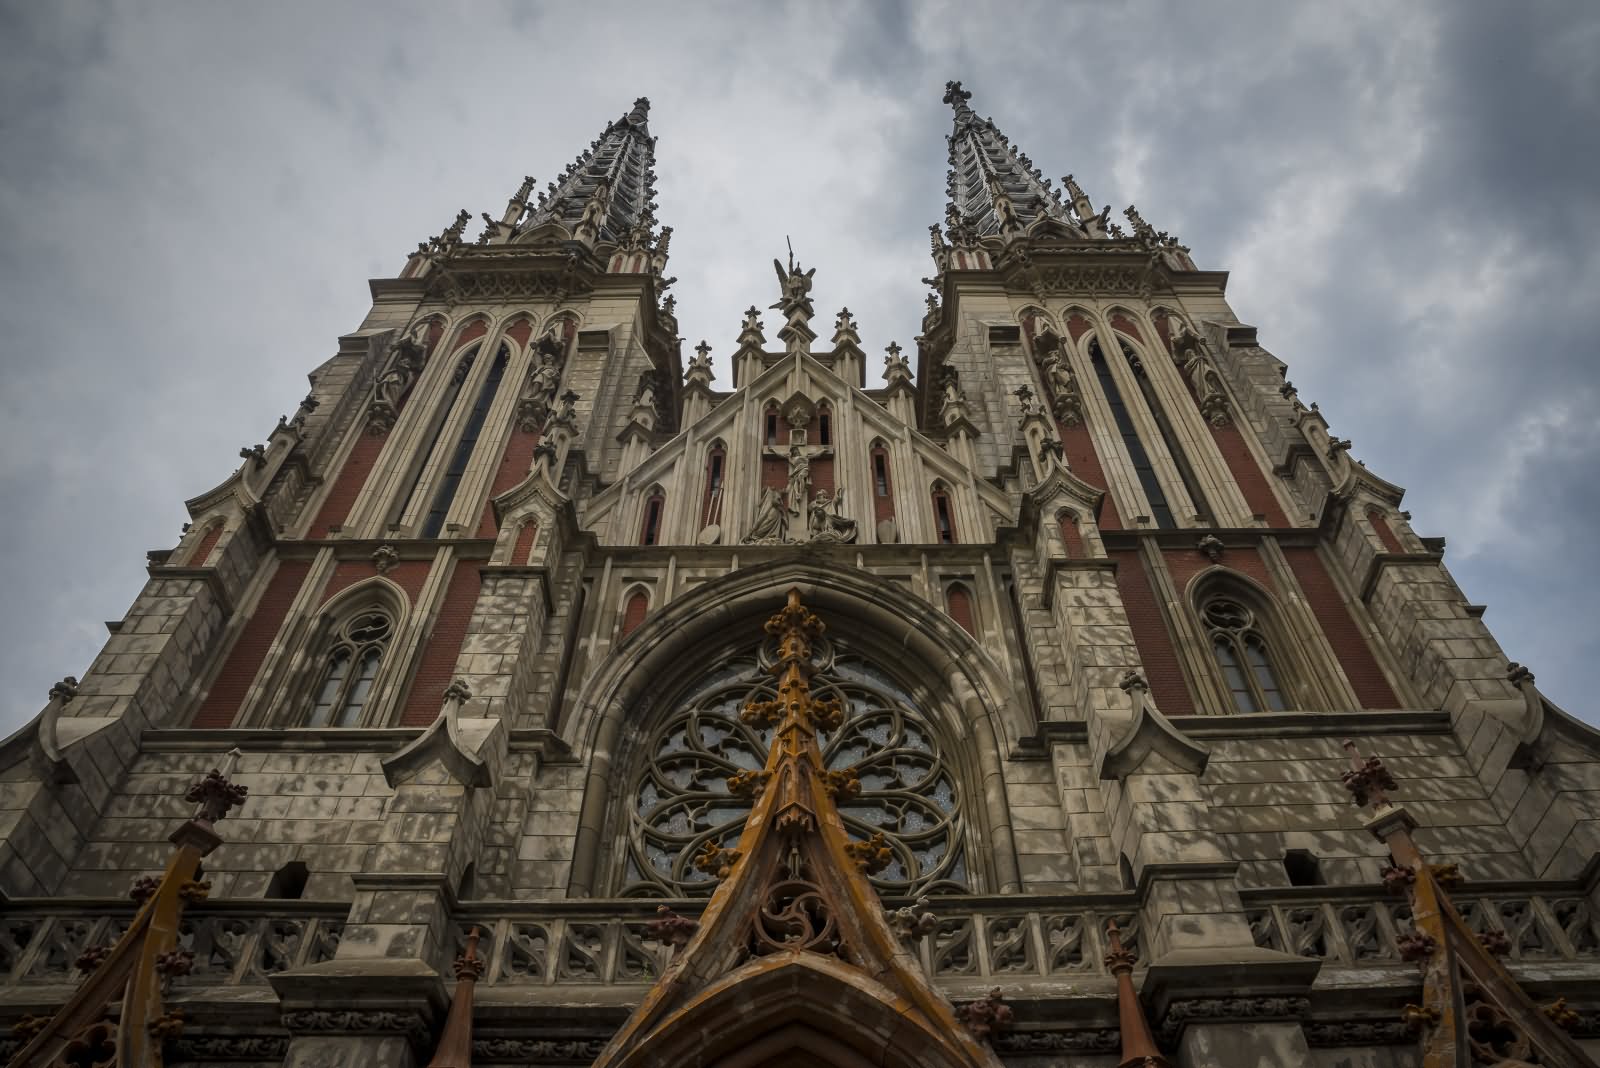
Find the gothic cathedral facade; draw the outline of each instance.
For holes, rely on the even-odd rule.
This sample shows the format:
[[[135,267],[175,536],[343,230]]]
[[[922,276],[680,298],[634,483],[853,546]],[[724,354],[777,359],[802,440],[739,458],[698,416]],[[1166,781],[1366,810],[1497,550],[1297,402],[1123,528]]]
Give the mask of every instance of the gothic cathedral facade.
[[[1528,670],[1510,663],[1442,564],[1443,540],[1414,533],[1397,488],[1359,462],[1225,302],[1226,277],[1129,208],[1117,223],[1068,176],[1057,188],[952,82],[947,217],[931,230],[932,290],[915,351],[864,352],[850,311],[817,321],[810,272],[789,256],[751,295],[722,389],[704,342],[683,358],[667,270],[671,229],[657,224],[649,104],[641,98],[540,194],[529,178],[473,241],[467,212],[372,287],[372,312],[311,375],[311,392],[222,485],[187,502],[192,521],[177,547],[149,554],[149,581],[84,678],[62,680],[39,717],[0,746],[0,1014],[16,1064],[478,1066],[983,1064],[1038,1068],[1583,1064],[1600,1043],[1600,735],[1544,700]]]

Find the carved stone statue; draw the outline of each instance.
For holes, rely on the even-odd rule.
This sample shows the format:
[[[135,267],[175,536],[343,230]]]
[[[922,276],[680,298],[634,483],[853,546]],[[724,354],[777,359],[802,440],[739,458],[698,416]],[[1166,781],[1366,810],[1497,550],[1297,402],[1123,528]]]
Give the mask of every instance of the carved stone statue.
[[[1044,359],[1042,370],[1052,398],[1052,408],[1057,418],[1070,427],[1082,422],[1082,398],[1075,375],[1056,352]]]
[[[763,493],[752,528],[743,540],[748,544],[774,544],[783,542],[787,535],[789,512],[781,492],[768,487]]]
[[[789,468],[786,494],[790,506],[798,512],[808,499],[810,479],[810,457],[805,448],[799,445],[792,445],[788,457]]]
[[[857,524],[855,520],[844,517],[842,513],[843,489],[836,495],[831,495],[825,490],[818,492],[810,504],[808,530],[809,540],[815,542],[852,543],[857,539]]]
[[[779,310],[787,317],[793,317],[798,311],[806,320],[814,316],[814,307],[808,295],[814,285],[812,279],[816,268],[802,273],[791,252],[787,269],[776,257],[773,262],[782,290],[782,298],[769,307]]]
[[[541,355],[539,364],[530,375],[526,391],[528,395],[543,398],[547,403],[554,398],[560,383],[561,369],[555,357],[547,351]]]

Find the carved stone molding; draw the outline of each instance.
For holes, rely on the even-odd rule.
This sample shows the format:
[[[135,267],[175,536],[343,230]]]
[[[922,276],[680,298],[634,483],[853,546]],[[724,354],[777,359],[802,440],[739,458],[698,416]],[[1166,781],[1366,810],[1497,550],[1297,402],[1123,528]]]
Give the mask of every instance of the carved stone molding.
[[[295,1034],[378,1035],[404,1035],[414,1046],[425,1047],[431,1043],[431,1031],[422,1013],[414,1011],[302,1009],[286,1011],[282,1016],[283,1027]]]
[[[1390,1019],[1364,1019],[1308,1022],[1303,1025],[1308,1044],[1314,1047],[1364,1046],[1401,1044],[1415,1041],[1416,1033],[1409,1023],[1397,1016]]]
[[[991,1046],[999,1053],[1006,1054],[1070,1052],[1075,1053],[1100,1053],[1117,1052],[1120,1044],[1120,1034],[1118,1028],[1095,1028],[1076,1030],[1020,1030],[994,1035]]]
[[[527,1064],[588,1065],[599,1055],[608,1039],[599,1037],[555,1038],[488,1037],[475,1039],[471,1045],[474,1064]]]
[[[167,1044],[164,1059],[166,1063],[193,1061],[211,1062],[220,1061],[248,1061],[281,1062],[287,1053],[289,1042],[288,1035],[216,1035],[210,1036],[176,1039]]]
[[[1290,995],[1267,995],[1263,996],[1231,996],[1176,999],[1168,1005],[1159,1029],[1159,1036],[1163,1045],[1174,1043],[1185,1026],[1195,1023],[1259,1022],[1265,1020],[1301,1020],[1309,1013],[1309,997]]]

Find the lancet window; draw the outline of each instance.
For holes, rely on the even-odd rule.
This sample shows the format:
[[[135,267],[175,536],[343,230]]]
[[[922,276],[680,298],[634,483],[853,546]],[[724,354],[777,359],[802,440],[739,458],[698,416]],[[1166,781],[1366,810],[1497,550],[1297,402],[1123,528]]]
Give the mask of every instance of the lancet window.
[[[503,377],[509,355],[506,346],[502,345],[490,370],[478,392],[474,405],[468,416],[421,527],[420,536],[426,538],[437,537],[443,528],[444,522],[483,428],[488,411]]]
[[[394,620],[386,610],[376,608],[352,614],[334,631],[323,658],[320,674],[312,692],[312,703],[305,722],[310,727],[351,727],[361,723],[372,688],[394,630]]]
[[[1208,600],[1201,606],[1201,616],[1212,646],[1213,654],[1238,712],[1282,711],[1287,707],[1269,645],[1252,611],[1240,601],[1218,596]]]
[[[1152,511],[1157,527],[1161,529],[1174,529],[1176,523],[1147,451],[1139,435],[1114,376],[1105,359],[1097,340],[1090,343],[1091,364],[1110,408],[1117,428]]]
[[[935,483],[931,496],[937,540],[942,544],[953,544],[957,541],[951,502],[948,491],[942,483]]]
[[[749,700],[777,697],[764,650],[755,656],[736,657],[687,686],[671,704],[672,712],[650,737],[631,783],[618,883],[622,896],[701,896],[712,892],[716,882],[692,866],[691,859],[707,842],[732,849],[742,831],[752,801],[730,795],[725,780],[734,773],[764,767],[773,731],[745,725],[738,714]],[[905,687],[861,657],[827,647],[811,686],[819,698],[838,697],[847,712],[840,730],[818,737],[827,769],[854,768],[861,782],[860,795],[838,806],[850,835],[859,840],[881,830],[894,851],[894,861],[871,881],[885,895],[970,891],[963,790],[949,751]]]

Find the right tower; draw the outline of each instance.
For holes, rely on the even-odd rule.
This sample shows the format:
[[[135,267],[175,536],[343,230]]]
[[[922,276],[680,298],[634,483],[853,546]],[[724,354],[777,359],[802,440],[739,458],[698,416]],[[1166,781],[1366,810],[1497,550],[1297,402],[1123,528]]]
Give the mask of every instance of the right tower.
[[[1079,887],[1135,890],[1143,902],[1152,1011],[1195,1044],[1209,1031],[1245,1045],[1223,1052],[1186,1048],[1184,1063],[1270,1063],[1410,1064],[1410,1037],[1428,1023],[1316,1022],[1399,998],[1417,974],[1410,904],[1344,896],[1389,878],[1401,851],[1387,835],[1401,824],[1423,854],[1469,876],[1455,903],[1466,926],[1496,946],[1507,935],[1513,972],[1533,996],[1568,992],[1539,961],[1592,959],[1599,944],[1592,916],[1596,880],[1595,731],[1548,703],[1527,669],[1509,661],[1443,565],[1444,538],[1418,536],[1401,507],[1402,489],[1371,472],[1286,378],[1286,367],[1228,307],[1225,271],[1198,269],[1187,247],[1128,205],[1119,224],[1068,174],[1059,188],[951,82],[943,99],[953,109],[945,224],[929,228],[936,271],[918,349],[919,422],[972,452],[977,472],[1024,490],[1017,534],[1007,560],[1021,646],[1035,678]],[[1386,757],[1405,795],[1372,816],[1361,777],[1338,752],[1347,735]],[[1293,959],[1322,962],[1319,977],[1294,969]],[[1273,1018],[1299,1021],[1271,1038]],[[1372,856],[1374,834],[1392,854]],[[1018,851],[1035,835],[1019,826]]]

